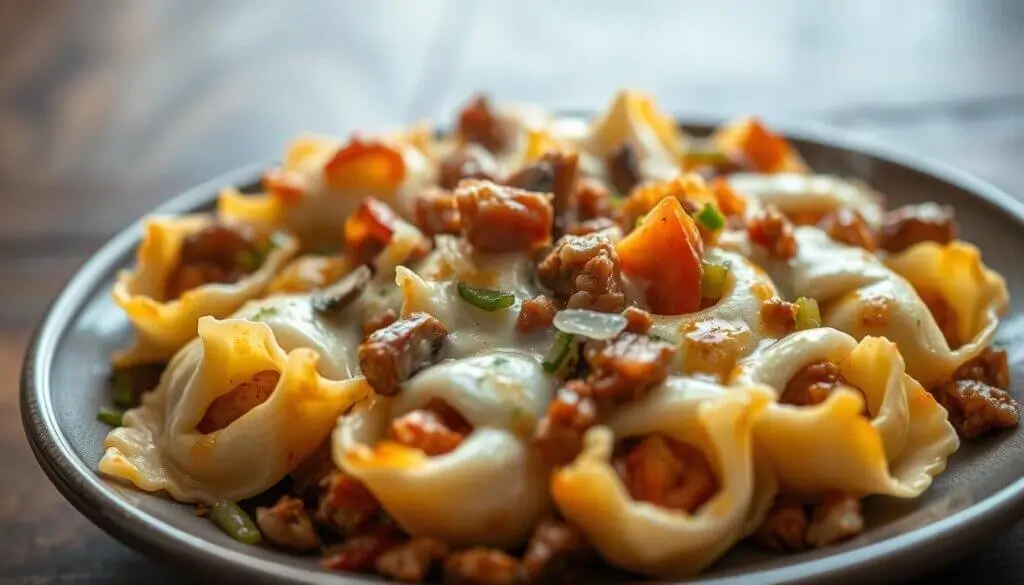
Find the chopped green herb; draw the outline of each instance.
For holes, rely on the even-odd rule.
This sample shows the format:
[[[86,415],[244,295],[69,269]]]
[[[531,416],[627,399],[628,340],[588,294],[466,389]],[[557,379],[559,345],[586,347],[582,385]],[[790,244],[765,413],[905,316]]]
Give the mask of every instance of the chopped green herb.
[[[821,326],[821,317],[819,307],[817,301],[813,299],[805,297],[801,297],[796,300],[796,326],[797,330],[802,330],[816,328]]]
[[[127,369],[118,369],[113,372],[112,378],[113,392],[113,400],[115,405],[122,408],[127,408],[133,406],[135,401],[135,395],[132,382],[131,371]]]
[[[279,310],[275,307],[262,307],[249,319],[252,321],[260,321],[266,318],[277,314]]]
[[[210,509],[209,516],[212,521],[226,533],[236,540],[246,544],[255,545],[261,542],[262,536],[259,530],[247,514],[235,503],[229,500],[218,499]]]
[[[560,371],[566,363],[574,344],[574,335],[566,333],[560,333],[548,354],[548,358],[541,362],[546,372],[556,374]]]
[[[119,427],[123,425],[123,418],[124,412],[118,409],[104,406],[99,409],[97,416],[98,420],[113,427]]]
[[[729,272],[727,266],[702,260],[701,294],[703,298],[716,300],[720,299],[724,296],[728,283]]]
[[[637,218],[634,225],[634,229],[638,228],[646,217],[646,213]]]
[[[458,292],[460,297],[475,306],[486,311],[495,311],[509,308],[515,303],[515,296],[511,293],[487,289],[471,287],[460,281],[457,286]]]
[[[655,333],[648,333],[648,336],[651,340],[656,341],[664,341],[664,338],[663,338],[659,335]]]
[[[725,218],[717,208],[710,203],[705,203],[703,208],[694,215],[694,218],[708,229],[712,231],[716,231],[722,229],[725,225]]]
[[[508,363],[508,359],[503,357],[498,356],[493,358],[492,363],[494,366],[499,367],[504,365]]]

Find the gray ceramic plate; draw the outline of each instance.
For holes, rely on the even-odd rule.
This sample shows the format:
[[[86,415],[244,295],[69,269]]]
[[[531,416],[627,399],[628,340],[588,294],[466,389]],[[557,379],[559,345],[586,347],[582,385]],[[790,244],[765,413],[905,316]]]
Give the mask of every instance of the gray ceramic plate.
[[[108,402],[108,355],[128,342],[129,323],[109,298],[116,271],[131,264],[142,230],[137,222],[108,242],[71,280],[40,326],[24,365],[21,400],[24,426],[39,463],[63,495],[87,517],[115,537],[149,555],[224,582],[291,583],[379,581],[367,576],[328,574],[317,568],[316,560],[238,544],[207,521],[196,517],[192,508],[104,480],[95,473],[107,427],[94,418],[99,406]],[[909,502],[872,498],[867,505],[869,529],[853,540],[836,547],[792,556],[770,556],[740,546],[702,575],[700,582],[725,583],[744,581],[854,583],[898,579],[948,563],[1018,521],[1024,513],[1024,430],[1019,429],[967,444],[950,460],[948,470],[921,499]],[[1000,340],[1010,353],[1014,379],[1024,381],[1024,281],[1017,273],[1015,254],[1024,249],[1024,205],[982,181],[945,166],[819,132],[800,131],[789,134],[815,170],[862,178],[889,196],[892,205],[929,200],[956,206],[964,238],[979,245],[989,266],[1006,276],[1013,302],[1000,332]],[[251,186],[257,182],[260,167],[247,167],[176,197],[157,211],[181,213],[210,208],[220,186]],[[710,127],[696,123],[689,128],[702,135]]]

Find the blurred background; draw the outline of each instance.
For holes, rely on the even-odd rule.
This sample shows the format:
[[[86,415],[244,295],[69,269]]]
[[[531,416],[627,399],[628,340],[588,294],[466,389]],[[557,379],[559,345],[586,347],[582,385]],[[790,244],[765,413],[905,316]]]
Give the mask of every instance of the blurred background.
[[[245,163],[275,158],[292,135],[302,132],[345,133],[355,129],[377,130],[426,118],[446,121],[469,94],[482,89],[499,99],[534,101],[557,109],[602,109],[618,88],[630,86],[654,93],[666,111],[716,117],[755,112],[772,121],[831,126],[958,165],[1024,198],[1024,3],[1016,0],[704,1],[623,2],[569,1],[378,0],[374,2],[103,0],[0,0],[0,372],[0,536],[0,583],[98,583],[119,582],[180,583],[182,575],[153,565],[92,527],[58,496],[37,468],[22,435],[17,410],[17,373],[32,327],[71,273],[120,227],[184,189]],[[1024,572],[1024,528],[945,574],[1003,582]]]

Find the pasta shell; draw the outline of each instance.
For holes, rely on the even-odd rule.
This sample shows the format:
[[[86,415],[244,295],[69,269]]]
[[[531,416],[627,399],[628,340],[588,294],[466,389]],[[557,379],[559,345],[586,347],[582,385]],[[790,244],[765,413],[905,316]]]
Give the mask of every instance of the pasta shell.
[[[129,481],[145,491],[165,490],[178,501],[212,503],[216,498],[242,499],[259,494],[276,483],[308,456],[329,436],[337,416],[370,391],[362,378],[340,381],[326,379],[317,372],[318,352],[302,346],[287,353],[278,342],[270,325],[238,319],[220,321],[208,316],[199,321],[199,337],[175,356],[156,390],[144,396],[141,407],[126,412],[123,427],[111,431],[104,443],[106,451],[98,467],[102,473]],[[241,413],[221,428],[205,433],[197,430],[215,401],[239,388],[239,384],[267,371],[280,374],[274,389],[264,401]]]
[[[748,207],[748,214],[761,206],[773,205],[789,217],[813,219],[812,223],[829,212],[845,207],[855,209],[872,228],[880,228],[883,217],[882,196],[860,181],[829,175],[808,175],[796,173],[764,174],[737,173],[728,176],[729,184],[738,192],[756,205]]]
[[[335,463],[349,474],[361,480],[405,531],[414,536],[433,536],[457,545],[517,546],[527,538],[532,528],[548,509],[547,472],[529,444],[534,425],[543,412],[554,391],[555,380],[545,373],[535,358],[516,352],[500,351],[436,365],[411,378],[397,398],[370,396],[340,420],[333,439]],[[453,452],[427,458],[422,451],[385,440],[390,420],[425,405],[433,398],[441,399],[461,413],[475,428]]]
[[[183,240],[189,235],[210,225],[214,220],[205,214],[181,217],[151,217],[145,222],[143,240],[138,250],[136,266],[131,270],[120,271],[112,292],[113,299],[126,313],[138,334],[133,346],[115,356],[114,361],[118,366],[165,361],[196,335],[196,326],[202,316],[226,317],[242,306],[245,302],[262,294],[275,275],[296,252],[297,244],[292,237],[279,233],[275,239],[277,245],[267,256],[259,269],[233,284],[207,284],[185,292],[177,300],[163,301],[165,282],[177,264]]]
[[[606,560],[617,567],[652,575],[671,577],[694,574],[713,562],[761,521],[776,492],[770,476],[757,477],[753,444],[753,427],[757,413],[770,401],[770,393],[762,389],[728,390],[718,385],[689,378],[672,378],[641,402],[630,405],[610,417],[603,426],[593,428],[585,435],[583,452],[567,466],[555,472],[552,481],[552,496],[565,518],[579,526]],[[651,433],[663,433],[701,449],[714,468],[720,488],[716,495],[693,514],[662,508],[647,502],[633,500],[612,467],[611,459],[616,440]]]
[[[606,113],[594,123],[585,146],[588,153],[600,163],[624,144],[629,144],[636,152],[642,178],[660,180],[668,179],[680,174],[679,159],[682,153],[686,138],[674,120],[660,111],[651,97],[636,91],[624,90],[617,94]],[[596,170],[603,170],[601,163]]]
[[[895,344],[883,338],[867,337],[858,342],[852,337],[835,329],[822,328],[797,332],[777,342],[739,367],[735,382],[740,385],[765,384],[780,394],[794,375],[808,364],[825,360],[837,363],[841,377],[861,391],[864,396],[841,387],[834,390],[822,404],[800,407],[774,402],[760,416],[754,430],[758,452],[778,476],[781,491],[813,496],[833,490],[861,495],[882,494],[906,498],[918,497],[945,468],[946,458],[959,448],[959,439],[947,419],[947,413],[904,369],[904,362]],[[865,406],[870,417],[863,416]]]

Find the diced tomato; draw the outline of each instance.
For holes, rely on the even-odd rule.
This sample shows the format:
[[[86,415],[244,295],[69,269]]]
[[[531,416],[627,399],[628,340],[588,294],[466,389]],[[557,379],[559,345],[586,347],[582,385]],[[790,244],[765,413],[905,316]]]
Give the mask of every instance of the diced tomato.
[[[366,197],[358,209],[346,219],[344,230],[345,241],[352,258],[361,263],[369,263],[385,247],[392,237],[395,226],[399,219],[395,212],[386,204],[374,197]]]
[[[324,168],[324,175],[327,185],[332,189],[356,191],[366,194],[386,194],[395,190],[405,177],[405,165],[401,152],[383,143],[374,141],[366,141],[358,137],[353,137],[349,144],[337,151]]]

